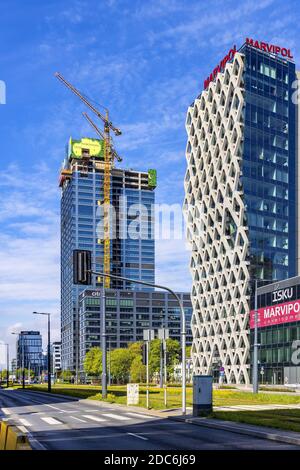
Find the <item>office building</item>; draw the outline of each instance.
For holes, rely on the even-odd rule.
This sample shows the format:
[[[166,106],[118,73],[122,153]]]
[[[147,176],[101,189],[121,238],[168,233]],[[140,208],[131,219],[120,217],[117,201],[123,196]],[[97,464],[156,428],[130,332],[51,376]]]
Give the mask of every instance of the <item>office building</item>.
[[[42,337],[39,331],[21,331],[18,337],[16,346],[17,362],[17,369],[22,369],[24,368],[33,371],[35,375],[39,375],[43,367],[42,339]]]
[[[170,293],[154,291],[133,291],[121,289],[106,289],[106,329],[108,349],[125,348],[130,343],[143,340],[143,329],[154,329],[157,337],[157,330],[166,327],[169,331],[169,337],[181,341],[181,317],[178,302]],[[101,347],[101,290],[93,290],[87,289],[79,295],[80,313],[80,371],[83,372],[83,362],[86,352],[93,347]],[[187,333],[186,344],[191,346],[192,340],[191,325],[192,306],[189,293],[177,293],[185,309]]]
[[[60,174],[61,200],[61,330],[62,352],[62,369],[78,370],[79,358],[79,330],[78,297],[83,288],[73,284],[73,274],[72,253],[74,249],[84,249],[91,250],[94,262],[93,269],[103,271],[104,259],[102,215],[104,169],[103,154],[103,141],[85,138],[80,141],[70,140],[66,157]],[[153,207],[155,195],[156,179],[155,169],[144,172],[116,168],[112,167],[110,185],[111,216],[110,225],[110,270],[111,274],[147,281],[153,283],[155,279],[154,268],[154,218]],[[110,287],[141,290],[141,286],[111,279]],[[93,287],[101,287],[102,279],[93,277]],[[143,212],[139,213],[142,206]]]
[[[53,374],[54,374],[61,370],[61,342],[53,342],[51,345],[51,369]]]
[[[186,151],[187,165],[185,180],[185,196],[184,211],[187,222],[187,234],[192,250],[190,267],[193,281],[192,292],[193,314],[192,321],[193,338],[192,356],[195,374],[219,373],[222,369],[226,382],[247,384],[251,381],[250,370],[250,339],[249,314],[253,304],[253,280],[258,279],[267,281],[286,279],[297,275],[297,234],[296,177],[297,166],[296,151],[296,104],[293,98],[296,73],[290,49],[248,39],[238,51],[234,46],[204,82],[204,89],[188,109],[186,124],[188,139]]]

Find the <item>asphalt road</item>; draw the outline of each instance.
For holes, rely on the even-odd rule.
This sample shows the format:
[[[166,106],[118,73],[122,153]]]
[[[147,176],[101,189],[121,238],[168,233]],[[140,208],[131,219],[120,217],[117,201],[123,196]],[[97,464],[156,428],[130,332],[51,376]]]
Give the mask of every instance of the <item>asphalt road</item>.
[[[178,450],[263,450],[299,450],[298,446],[283,444],[239,434],[206,428],[194,425],[151,416],[144,414],[142,409],[138,412],[110,404],[98,402],[94,404],[83,400],[70,400],[40,392],[16,390],[0,390],[0,418],[5,418],[13,421],[34,439],[36,449],[55,450]]]

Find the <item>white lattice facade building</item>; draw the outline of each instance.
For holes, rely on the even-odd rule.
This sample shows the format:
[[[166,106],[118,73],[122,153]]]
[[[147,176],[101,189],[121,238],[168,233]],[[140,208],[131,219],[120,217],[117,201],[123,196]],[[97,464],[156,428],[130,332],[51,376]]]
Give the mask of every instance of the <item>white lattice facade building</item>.
[[[192,327],[193,336],[192,357],[195,374],[210,374],[216,361],[224,367],[225,376],[228,383],[249,383],[249,294],[248,285],[250,277],[248,256],[249,240],[243,198],[243,189],[241,181],[242,169],[244,86],[243,80],[244,62],[244,54],[236,53],[231,63],[227,63],[223,73],[219,73],[215,81],[211,82],[208,86],[188,109],[186,125],[188,140],[186,152],[187,168],[185,179],[185,197],[184,210],[187,226],[187,237],[191,244],[192,299],[193,306]]]

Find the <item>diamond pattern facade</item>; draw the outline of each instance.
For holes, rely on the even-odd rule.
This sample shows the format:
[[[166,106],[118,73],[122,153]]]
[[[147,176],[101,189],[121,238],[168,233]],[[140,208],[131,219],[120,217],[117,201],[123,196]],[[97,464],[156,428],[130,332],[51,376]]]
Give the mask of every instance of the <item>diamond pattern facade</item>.
[[[186,124],[188,139],[186,152],[187,168],[185,179],[185,194],[184,211],[187,227],[187,236],[192,248],[190,267],[193,281],[192,290],[192,301],[193,305],[192,328],[193,336],[192,357],[195,374],[210,374],[217,363],[224,367],[226,381],[230,383],[249,383],[249,299],[248,282],[250,277],[248,255],[249,241],[241,180],[242,172],[241,168],[243,136],[244,85],[243,81],[244,57],[242,53],[236,53],[232,62],[227,63],[223,73],[219,73],[215,81],[208,86],[188,109]]]

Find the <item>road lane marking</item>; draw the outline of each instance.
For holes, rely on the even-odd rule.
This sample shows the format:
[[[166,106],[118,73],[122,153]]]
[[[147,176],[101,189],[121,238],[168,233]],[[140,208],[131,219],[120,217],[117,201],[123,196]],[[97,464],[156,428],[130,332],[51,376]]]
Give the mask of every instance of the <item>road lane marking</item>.
[[[141,436],[137,434],[131,433],[127,433],[127,434],[138,438],[144,440],[148,440],[148,438]]]
[[[156,418],[155,416],[145,415],[140,414],[131,412],[127,412],[126,415],[130,415],[130,416],[139,418],[144,419],[152,419]]]
[[[91,412],[98,412],[101,410],[97,409],[87,409],[85,410],[82,411],[88,413]]]
[[[49,424],[55,425],[59,424],[63,424],[61,422],[51,417],[41,417],[42,420]]]
[[[12,412],[6,408],[2,408],[2,412],[6,415],[12,414]]]
[[[86,423],[86,421],[77,417],[73,416],[70,416],[70,418],[72,418],[76,420],[81,422]]]
[[[59,408],[52,405],[47,404],[46,406],[48,407],[52,407],[50,408],[55,409],[63,413],[66,411],[62,410]]]
[[[83,415],[83,417],[94,421],[100,422],[104,422],[106,420],[92,415]]]
[[[27,419],[19,418],[20,423],[24,426],[30,427],[31,426],[33,425],[26,420]]]
[[[130,420],[130,418],[125,416],[112,414],[108,413],[104,413],[106,414],[103,414],[103,416],[114,419],[119,420]]]

